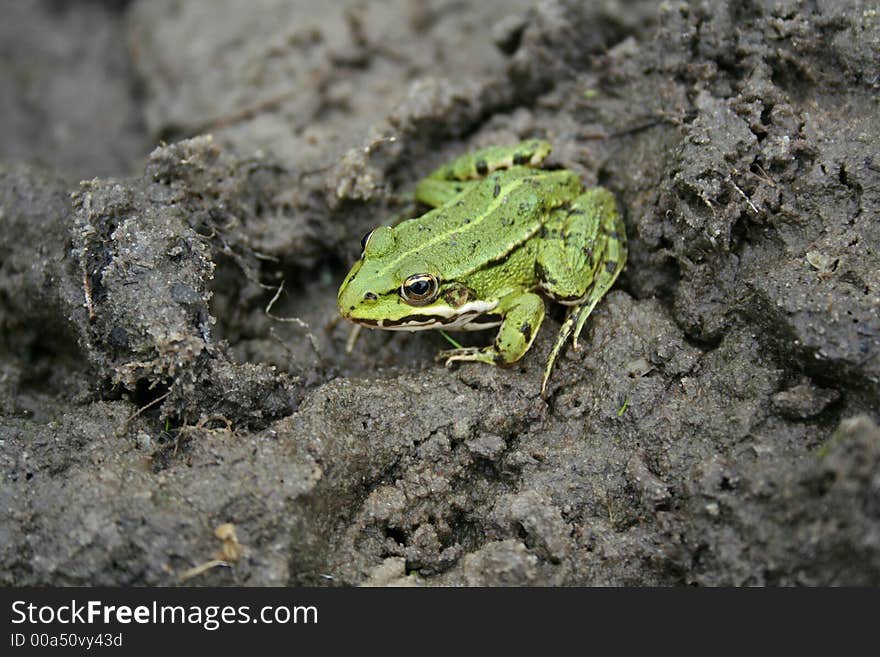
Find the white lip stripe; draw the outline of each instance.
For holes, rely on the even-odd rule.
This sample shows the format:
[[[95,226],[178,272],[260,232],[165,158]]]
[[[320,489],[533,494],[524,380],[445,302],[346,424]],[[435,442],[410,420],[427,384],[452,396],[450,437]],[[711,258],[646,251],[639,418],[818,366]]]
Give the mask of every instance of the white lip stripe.
[[[500,321],[494,322],[478,323],[474,321],[477,317],[463,317],[455,322],[448,324],[443,324],[436,322],[422,323],[410,322],[406,324],[385,327],[381,326],[372,326],[366,325],[367,328],[379,328],[384,330],[397,331],[407,331],[411,332],[436,329],[474,331],[487,329],[496,327],[500,325]]]
[[[477,323],[472,321],[472,322],[465,324],[458,328],[465,331],[474,331],[483,330],[500,326],[501,321],[488,322],[484,323]],[[445,329],[449,329],[451,327],[442,327]]]
[[[469,302],[457,308],[447,306],[442,308],[424,309],[425,314],[429,314],[435,316],[442,316],[446,318],[458,317],[469,314],[478,315],[484,314],[494,309],[499,304],[499,300],[491,301],[482,301],[478,300]],[[419,313],[418,308],[414,312]]]
[[[415,331],[436,329],[455,330],[480,330],[500,325],[501,321],[479,323],[476,321],[483,315],[495,309],[500,301],[471,301],[458,308],[449,307],[429,309],[425,309],[425,313],[434,316],[441,316],[448,319],[456,318],[453,322],[443,323],[433,319],[422,321],[415,319],[403,324],[385,326],[385,320],[379,320],[378,325],[371,328],[378,328],[386,330],[409,331]]]

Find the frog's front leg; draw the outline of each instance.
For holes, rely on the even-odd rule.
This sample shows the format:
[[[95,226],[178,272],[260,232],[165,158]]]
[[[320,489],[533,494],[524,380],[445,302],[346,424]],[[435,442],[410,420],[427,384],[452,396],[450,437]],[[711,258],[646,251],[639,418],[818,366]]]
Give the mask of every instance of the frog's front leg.
[[[476,361],[499,365],[509,365],[519,360],[527,351],[534,340],[545,314],[545,305],[541,297],[527,291],[501,303],[496,311],[503,314],[503,320],[493,344],[482,348],[475,347],[445,350],[437,354],[437,360],[444,360],[447,366],[456,361]]]

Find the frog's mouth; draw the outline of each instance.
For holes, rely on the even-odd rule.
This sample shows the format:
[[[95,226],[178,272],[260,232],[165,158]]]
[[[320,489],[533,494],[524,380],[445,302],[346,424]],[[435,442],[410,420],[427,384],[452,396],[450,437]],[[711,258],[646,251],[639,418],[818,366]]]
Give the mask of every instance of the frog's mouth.
[[[497,327],[502,321],[501,316],[490,312],[498,305],[498,301],[471,301],[457,308],[448,306],[430,309],[430,313],[421,314],[415,313],[399,319],[375,319],[349,318],[354,322],[373,328],[388,330],[413,331],[437,329],[474,331]]]

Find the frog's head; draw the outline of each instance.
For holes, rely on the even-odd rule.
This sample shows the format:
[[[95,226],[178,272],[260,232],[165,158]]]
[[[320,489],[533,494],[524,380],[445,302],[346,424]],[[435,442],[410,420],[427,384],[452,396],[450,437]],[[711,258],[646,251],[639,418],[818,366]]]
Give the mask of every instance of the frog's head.
[[[398,244],[394,228],[382,226],[366,235],[362,241],[362,258],[353,266],[340,287],[337,300],[340,312],[347,320],[374,328],[411,331],[439,328],[462,328],[487,315],[498,303],[478,300],[473,292],[455,281],[443,281],[439,267],[417,251],[402,249]],[[487,326],[498,324],[493,316]]]

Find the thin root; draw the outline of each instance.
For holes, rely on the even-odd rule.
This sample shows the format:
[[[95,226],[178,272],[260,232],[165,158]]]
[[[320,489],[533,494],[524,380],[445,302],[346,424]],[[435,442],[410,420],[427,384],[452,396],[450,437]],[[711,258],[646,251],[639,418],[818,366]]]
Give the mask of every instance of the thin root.
[[[272,314],[271,310],[283,291],[284,282],[283,279],[275,294],[267,306],[265,310],[266,315],[275,321],[291,323],[302,329],[305,333],[311,347],[320,360],[322,357],[320,347],[317,339],[311,331],[310,326],[302,320],[296,317],[290,317],[286,318],[277,316]]]

